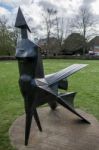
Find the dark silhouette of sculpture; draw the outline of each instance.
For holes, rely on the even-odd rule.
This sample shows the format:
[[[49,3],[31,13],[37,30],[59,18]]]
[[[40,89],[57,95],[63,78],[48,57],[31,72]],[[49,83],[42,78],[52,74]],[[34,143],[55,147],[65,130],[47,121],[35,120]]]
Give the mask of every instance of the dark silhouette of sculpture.
[[[32,119],[33,116],[35,120],[40,131],[42,131],[42,129],[37,111],[36,108],[46,103],[48,103],[52,110],[53,110],[57,107],[57,103],[61,105],[82,119],[85,123],[89,123],[89,121],[87,120],[77,112],[74,108],[74,98],[76,93],[74,92],[67,93],[63,94],[59,94],[58,89],[62,89],[67,90],[68,86],[68,81],[65,79],[82,68],[86,66],[85,64],[74,64],[56,73],[45,76],[44,75],[43,65],[39,47],[31,41],[28,38],[28,36],[27,31],[31,32],[28,26],[20,8],[19,8],[16,20],[15,27],[20,28],[21,30],[21,40],[17,42],[16,53],[16,58],[18,59],[19,73],[20,74],[19,83],[20,89],[24,99],[25,108],[26,116],[25,138],[25,146],[26,144],[27,146],[29,137]]]

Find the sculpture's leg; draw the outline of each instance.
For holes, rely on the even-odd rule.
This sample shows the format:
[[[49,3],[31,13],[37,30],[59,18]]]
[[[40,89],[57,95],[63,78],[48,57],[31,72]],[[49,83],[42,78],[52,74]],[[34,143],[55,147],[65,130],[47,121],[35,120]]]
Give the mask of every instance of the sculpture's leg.
[[[57,106],[57,103],[54,98],[52,102],[52,98],[51,101],[48,102],[49,105],[52,110],[55,110]],[[56,93],[57,96],[58,94],[58,84],[54,85],[52,85],[51,88],[51,90],[55,91],[53,92]]]
[[[40,122],[38,114],[36,109],[33,110],[34,118],[40,131],[42,131],[41,123]]]
[[[25,134],[25,145],[28,145],[28,141],[30,133],[31,126],[32,120],[32,116],[34,116],[34,118],[40,131],[42,131],[42,129],[39,119],[36,109],[33,109],[33,111],[28,111],[30,112],[26,113],[26,121]]]
[[[30,133],[31,124],[32,120],[32,113],[26,113],[26,120],[25,133],[25,145],[28,145],[28,141]]]
[[[58,96],[57,101],[58,103],[62,105],[62,106],[66,108],[73,113],[78,116],[86,123],[90,124],[91,123],[87,120],[77,112],[75,111],[73,107],[71,107],[68,103],[67,105],[66,101],[59,97]]]
[[[55,101],[51,102],[48,102],[49,105],[52,110],[55,110],[57,106],[57,102]]]
[[[33,100],[32,100],[27,96],[25,96],[24,99],[24,103],[25,107],[26,117],[25,130],[25,145],[28,145],[28,141],[30,133],[31,126],[33,113]]]
[[[48,98],[50,98],[52,102],[54,98],[54,100],[55,100],[61,105],[66,108],[73,113],[79,117],[86,123],[90,124],[91,123],[77,112],[74,110],[73,106],[72,106],[65,102],[67,101],[65,100],[60,96],[58,94],[58,96],[53,93],[52,92],[49,87],[45,87],[41,86],[43,87],[39,87],[39,91],[40,89],[41,91],[42,92],[48,96]],[[66,94],[65,97],[66,99]]]

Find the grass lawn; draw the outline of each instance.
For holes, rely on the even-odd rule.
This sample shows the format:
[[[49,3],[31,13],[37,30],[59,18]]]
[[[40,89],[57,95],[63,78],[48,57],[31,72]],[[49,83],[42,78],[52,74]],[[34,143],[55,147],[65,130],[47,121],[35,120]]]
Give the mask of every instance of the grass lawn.
[[[76,95],[75,104],[77,108],[80,108],[92,114],[99,119],[99,61],[97,60],[87,61],[89,60],[44,60],[44,66],[45,72],[46,74],[50,73],[55,72],[68,66],[75,63],[80,63],[89,64],[88,66],[77,73],[68,78],[69,84],[69,91],[75,91],[79,93]],[[3,62],[0,62],[0,150],[14,150],[11,146],[10,144],[8,132],[9,130],[9,128],[15,119],[19,116],[24,113],[23,104],[23,100],[21,95],[19,91],[18,82],[17,82],[19,77],[18,70],[17,62],[15,61],[7,61]]]

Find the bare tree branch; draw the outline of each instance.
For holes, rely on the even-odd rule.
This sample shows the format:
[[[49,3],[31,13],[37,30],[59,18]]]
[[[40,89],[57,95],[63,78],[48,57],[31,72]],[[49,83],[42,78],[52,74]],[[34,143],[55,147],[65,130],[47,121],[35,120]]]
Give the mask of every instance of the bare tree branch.
[[[79,10],[78,15],[76,15],[73,19],[72,21],[71,19],[71,26],[72,30],[73,30],[80,33],[82,36],[83,34],[84,39],[83,43],[84,43],[83,51],[83,55],[85,55],[86,47],[86,40],[88,40],[90,35],[91,35],[90,32],[92,33],[93,28],[95,24],[95,21],[91,12],[89,8],[87,7],[81,7]]]

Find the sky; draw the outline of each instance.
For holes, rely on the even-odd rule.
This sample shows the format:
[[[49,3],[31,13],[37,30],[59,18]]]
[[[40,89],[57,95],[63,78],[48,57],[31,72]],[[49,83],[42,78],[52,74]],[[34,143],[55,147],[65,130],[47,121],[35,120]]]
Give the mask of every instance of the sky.
[[[18,7],[20,6],[23,12],[23,13],[28,21],[30,28],[33,27],[31,28],[39,27],[41,25],[43,26],[43,24],[41,24],[42,17],[42,14],[46,8],[53,8],[57,10],[58,10],[58,15],[61,16],[68,18],[70,18],[75,14],[77,14],[79,7],[84,6],[84,5],[89,7],[92,11],[92,12],[98,19],[99,13],[99,0],[0,0],[0,18],[3,14],[4,15],[8,18],[9,24],[14,25],[16,16],[17,14]],[[40,32],[42,32],[41,30]]]

